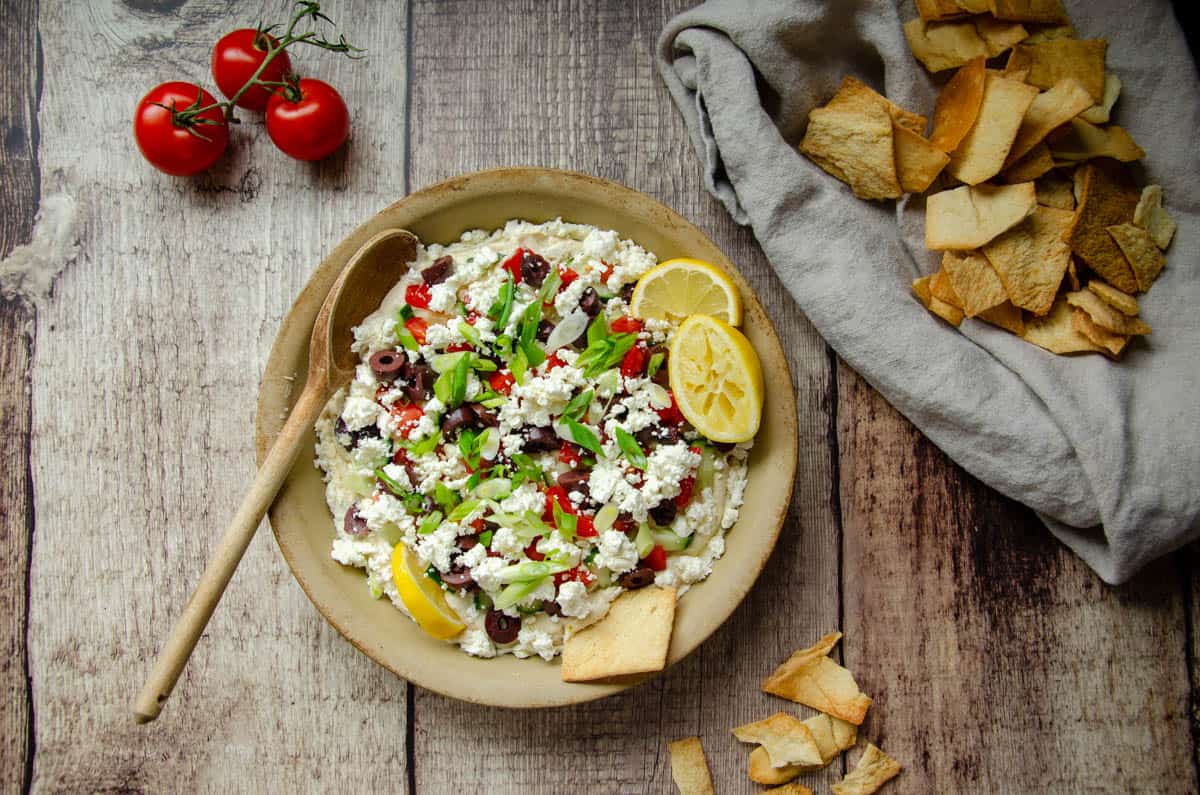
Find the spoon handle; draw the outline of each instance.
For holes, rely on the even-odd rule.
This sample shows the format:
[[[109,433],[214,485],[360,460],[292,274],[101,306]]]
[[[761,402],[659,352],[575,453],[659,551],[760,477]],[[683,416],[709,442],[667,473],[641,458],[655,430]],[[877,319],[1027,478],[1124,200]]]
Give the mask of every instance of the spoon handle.
[[[263,517],[293,465],[307,430],[314,422],[324,404],[326,391],[310,384],[299,397],[243,500],[212,554],[196,588],[169,636],[133,705],[134,718],[139,724],[155,720],[169,696]]]

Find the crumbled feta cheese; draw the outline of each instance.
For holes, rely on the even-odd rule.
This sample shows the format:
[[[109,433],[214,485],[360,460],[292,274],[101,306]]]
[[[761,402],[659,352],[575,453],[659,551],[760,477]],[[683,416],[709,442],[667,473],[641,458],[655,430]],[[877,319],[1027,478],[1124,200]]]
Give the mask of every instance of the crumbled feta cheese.
[[[346,398],[341,417],[349,431],[357,431],[375,423],[380,409],[373,399],[356,396]]]
[[[497,573],[509,565],[504,559],[496,557],[486,557],[477,564],[472,567],[472,577],[482,590],[489,592],[495,591],[504,585],[497,578]]]
[[[618,574],[631,570],[636,566],[638,559],[636,547],[624,533],[616,530],[607,530],[600,536],[597,555],[595,559],[596,564]]]
[[[463,650],[470,655],[483,658],[490,658],[496,656],[496,648],[484,629],[470,628],[463,632],[459,638],[459,642]]]
[[[568,581],[559,586],[556,600],[564,617],[586,618],[591,609],[586,587],[583,583],[575,581]]]
[[[512,529],[504,526],[495,531],[490,545],[492,550],[510,559],[519,560],[523,555],[525,545],[516,536]]]

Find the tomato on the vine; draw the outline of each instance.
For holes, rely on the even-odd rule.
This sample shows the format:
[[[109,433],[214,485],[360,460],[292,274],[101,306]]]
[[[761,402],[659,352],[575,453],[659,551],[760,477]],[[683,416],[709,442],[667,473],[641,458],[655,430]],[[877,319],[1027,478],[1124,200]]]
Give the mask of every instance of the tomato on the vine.
[[[133,126],[136,143],[144,158],[161,171],[174,176],[190,176],[214,165],[228,145],[228,125],[220,107],[214,107],[197,114],[188,121],[180,112],[208,107],[217,103],[211,94],[194,84],[181,81],[172,81],[158,85],[142,98],[135,111]]]
[[[232,31],[220,39],[214,47],[212,55],[212,74],[219,89],[230,100],[254,75],[265,59],[269,48],[278,45],[278,41],[264,32],[249,27]],[[278,53],[258,76],[258,80],[277,83],[283,82],[292,70],[286,49]],[[255,85],[249,89],[237,100],[236,105],[250,110],[261,111],[265,109],[273,92],[266,87]]]
[[[270,98],[266,110],[266,129],[271,139],[282,152],[296,159],[310,161],[321,159],[331,154],[343,144],[349,135],[350,117],[345,103],[336,90],[323,81],[310,78],[301,78],[294,87],[282,89]]]

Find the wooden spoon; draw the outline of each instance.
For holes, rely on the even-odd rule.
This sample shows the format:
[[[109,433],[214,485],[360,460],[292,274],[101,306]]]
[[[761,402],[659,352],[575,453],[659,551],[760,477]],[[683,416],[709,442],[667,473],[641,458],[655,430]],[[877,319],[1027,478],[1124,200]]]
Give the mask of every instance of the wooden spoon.
[[[330,290],[315,321],[310,342],[307,379],[304,387],[239,508],[214,551],[193,594],[182,612],[133,705],[134,718],[141,724],[155,719],[166,701],[262,519],[297,458],[305,436],[333,392],[353,377],[358,357],[351,351],[352,329],[377,307],[416,256],[417,238],[405,230],[395,229],[382,231],[368,240],[351,258]]]

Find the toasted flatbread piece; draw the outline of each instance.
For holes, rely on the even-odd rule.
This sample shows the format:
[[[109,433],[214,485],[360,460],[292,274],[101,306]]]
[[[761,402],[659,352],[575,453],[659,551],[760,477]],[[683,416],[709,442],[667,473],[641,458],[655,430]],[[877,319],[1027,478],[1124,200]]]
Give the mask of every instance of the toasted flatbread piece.
[[[714,795],[714,790],[706,758],[699,738],[695,736],[672,742],[668,745],[673,779],[681,795]]]
[[[947,276],[944,267],[932,276],[929,285],[931,294],[937,299],[949,304],[959,310],[963,309],[962,299],[958,295],[951,284]]]
[[[1059,297],[1048,314],[1040,317],[1034,316],[1027,318],[1022,338],[1031,343],[1057,354],[1093,352],[1104,352],[1103,348],[1094,344],[1083,335],[1074,329],[1072,322],[1072,310],[1063,297]]]
[[[982,247],[982,251],[997,273],[1012,303],[1037,315],[1045,315],[1050,309],[1070,262],[1070,250],[1063,238],[1073,219],[1073,214],[1068,211],[1037,205],[1033,213],[1019,224]]]
[[[1012,53],[1018,68],[1027,63],[1030,70],[1027,79],[1029,83],[1043,89],[1049,89],[1065,77],[1072,77],[1079,81],[1092,98],[1094,104],[1103,101],[1105,77],[1105,61],[1107,42],[1102,39],[1081,40],[1066,38],[1061,38],[1032,44],[1024,43],[1016,45]],[[1010,66],[1015,62],[1010,58]]]
[[[659,671],[665,666],[674,623],[677,590],[652,586],[623,593],[612,604],[607,615],[598,622],[580,631],[566,641],[562,654],[561,679],[566,682],[585,682]]]
[[[967,317],[973,317],[1008,301],[1008,295],[998,275],[984,255],[976,251],[948,251],[943,254],[941,273],[945,273],[955,294],[961,303],[960,307]]]
[[[1028,34],[1027,30],[1018,23],[997,20],[986,16],[973,18],[978,34],[985,43],[989,57],[997,56],[1016,44],[1024,40]]]
[[[967,12],[957,3],[953,0],[916,0],[916,7],[921,19],[926,20],[942,20],[965,16]]]
[[[1107,230],[1124,254],[1133,272],[1140,291],[1148,291],[1166,263],[1165,258],[1147,231],[1131,223],[1109,226]]]
[[[868,743],[867,748],[852,771],[846,775],[841,782],[832,786],[833,795],[870,795],[878,790],[885,783],[898,775],[902,768],[896,760],[890,757],[873,744]]]
[[[1133,293],[1139,289],[1136,278],[1122,251],[1107,231],[1107,227],[1130,222],[1141,194],[1125,166],[1112,160],[1101,159],[1086,164],[1077,170],[1077,204],[1074,223],[1067,238],[1072,252],[1109,283],[1124,292]]]
[[[1010,184],[1035,180],[1050,171],[1056,166],[1048,146],[1043,142],[1036,145],[1020,159],[1008,166],[1000,175],[1001,181]]]
[[[913,293],[927,310],[954,326],[959,326],[964,316],[960,309],[933,296],[931,289],[932,276],[925,276],[913,281],[911,288]]]
[[[1175,222],[1162,206],[1162,188],[1158,185],[1148,185],[1143,190],[1134,211],[1133,222],[1147,231],[1160,249],[1165,250],[1169,245],[1177,227]]]
[[[1073,255],[1068,265],[1066,280],[1072,291],[1081,289],[1081,284],[1078,275],[1077,264]]]
[[[1101,327],[1093,321],[1088,313],[1081,309],[1074,309],[1072,313],[1072,325],[1075,330],[1087,338],[1094,344],[1105,349],[1114,357],[1119,356],[1129,340],[1130,336],[1113,333]]]
[[[989,13],[989,0],[956,0],[959,7],[965,11],[972,14],[978,14]]]
[[[810,648],[798,650],[773,673],[761,686],[764,691],[816,709],[857,725],[861,724],[872,701],[860,691],[851,673],[828,657],[829,652],[841,637],[840,632],[827,635]]]
[[[749,778],[756,783],[767,785],[781,785],[796,778],[803,770],[800,766],[775,767],[771,765],[769,756],[763,746],[757,746],[749,755]]]
[[[873,104],[883,107],[891,117],[893,121],[919,135],[923,135],[927,124],[926,117],[907,110],[895,104],[855,77],[848,75],[843,78],[837,92],[825,106],[830,108],[845,107],[857,108],[867,104]]]
[[[796,782],[792,782],[782,786],[769,789],[764,791],[763,795],[813,795],[813,791],[809,788]]]
[[[1025,328],[1023,311],[1008,301],[1004,303],[980,313],[977,318],[1004,329],[1018,336],[1023,336]]]
[[[1075,200],[1072,180],[1062,176],[1059,172],[1048,173],[1037,179],[1035,183],[1037,202],[1043,205],[1066,210],[1075,210]]]
[[[989,0],[989,9],[995,19],[1047,24],[1059,24],[1068,22],[1068,18],[1062,7],[1060,0]]]
[[[853,724],[824,713],[819,713],[801,722],[808,727],[816,743],[821,755],[822,765],[827,765],[843,751],[854,746],[857,734],[857,727]]]
[[[1049,144],[1052,154],[1056,160],[1068,163],[1075,163],[1105,156],[1125,163],[1145,158],[1145,152],[1124,129],[1116,125],[1098,127],[1079,118],[1070,119],[1070,131],[1056,138]]]
[[[849,185],[855,196],[865,199],[898,198],[903,193],[896,174],[891,119],[886,110],[874,103],[860,103],[857,107],[817,108],[810,113],[808,128],[799,150],[826,171]]]
[[[739,741],[759,744],[767,752],[771,765],[777,768],[796,765],[806,768],[816,768],[824,765],[819,747],[809,727],[794,716],[783,712],[778,712],[765,719],[737,727],[731,731]]]
[[[893,134],[896,171],[902,189],[907,193],[923,193],[949,162],[949,155],[935,147],[926,139],[893,121]]]
[[[1120,80],[1115,73],[1106,71],[1103,97],[1101,102],[1089,108],[1080,114],[1080,118],[1090,123],[1098,125],[1109,122],[1112,109],[1119,96],[1122,85]]]
[[[1127,315],[1111,306],[1089,289],[1067,293],[1065,299],[1068,305],[1085,311],[1097,325],[1113,333],[1128,335],[1146,335],[1152,332],[1151,327],[1139,318]]]
[[[1023,43],[1032,44],[1062,38],[1076,38],[1074,28],[1068,23],[1059,25],[1034,25],[1034,23],[1029,23],[1029,35]]]
[[[1097,295],[1104,302],[1127,316],[1138,316],[1140,308],[1136,298],[1113,287],[1105,282],[1094,279],[1087,284],[1088,289]]]
[[[1091,97],[1080,83],[1071,76],[1060,81],[1052,88],[1036,97],[1030,105],[1022,121],[1015,140],[1006,161],[1006,165],[1011,165],[1029,152],[1056,128],[1069,121],[1091,105]]]
[[[951,156],[947,171],[962,182],[973,185],[986,181],[1000,172],[1011,149],[1026,112],[1038,94],[1037,89],[1024,83],[989,73],[985,79],[985,87],[980,110],[974,125]]]
[[[961,67],[942,89],[935,103],[933,130],[930,141],[937,148],[948,153],[953,151],[972,128],[978,116],[983,97],[985,82],[985,58],[981,56],[969,61]]]
[[[1015,185],[996,186],[992,185],[964,186],[932,195],[927,199],[925,237],[926,247],[932,250],[969,250],[979,248],[1020,222],[1036,208],[1036,193],[1034,183],[1028,182]]]
[[[930,22],[917,18],[904,24],[903,29],[914,56],[931,72],[938,72],[958,67],[978,57],[989,58],[989,47],[971,21]]]

